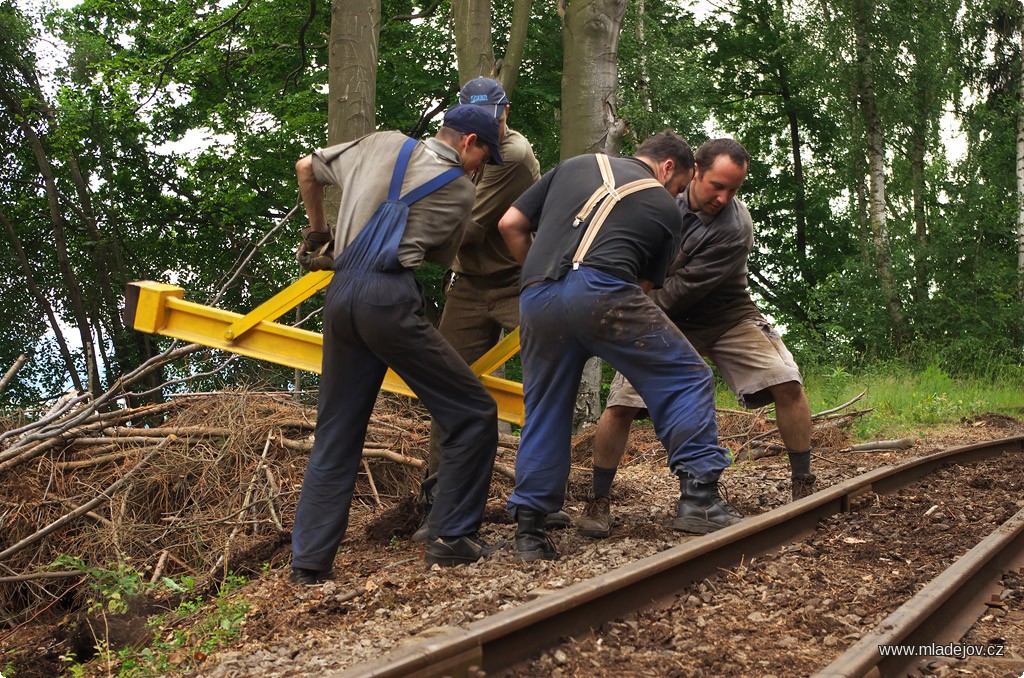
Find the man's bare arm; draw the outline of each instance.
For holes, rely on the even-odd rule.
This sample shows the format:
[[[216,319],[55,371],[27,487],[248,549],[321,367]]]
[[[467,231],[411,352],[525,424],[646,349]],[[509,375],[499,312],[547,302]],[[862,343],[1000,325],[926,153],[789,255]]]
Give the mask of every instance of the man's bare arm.
[[[532,225],[529,219],[515,206],[509,208],[499,222],[498,228],[510,252],[520,266],[524,264],[532,242]]]
[[[312,156],[308,155],[296,162],[295,167],[299,185],[300,195],[305,207],[311,231],[328,232],[328,227],[324,207],[324,187],[317,179],[313,169]]]

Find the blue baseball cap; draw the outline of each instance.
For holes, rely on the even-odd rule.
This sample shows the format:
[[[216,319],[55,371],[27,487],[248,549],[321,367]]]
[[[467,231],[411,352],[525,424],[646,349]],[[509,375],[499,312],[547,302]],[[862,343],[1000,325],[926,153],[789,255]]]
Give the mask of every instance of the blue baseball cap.
[[[443,126],[465,134],[476,134],[479,140],[487,144],[490,150],[490,157],[487,163],[501,165],[505,164],[500,152],[500,129],[498,119],[489,114],[486,110],[478,106],[460,104],[448,110],[444,115]]]
[[[486,107],[494,106],[492,110],[494,117],[499,117],[504,107],[509,104],[509,100],[504,90],[499,82],[491,78],[478,77],[464,84],[459,94],[459,104],[471,104]]]

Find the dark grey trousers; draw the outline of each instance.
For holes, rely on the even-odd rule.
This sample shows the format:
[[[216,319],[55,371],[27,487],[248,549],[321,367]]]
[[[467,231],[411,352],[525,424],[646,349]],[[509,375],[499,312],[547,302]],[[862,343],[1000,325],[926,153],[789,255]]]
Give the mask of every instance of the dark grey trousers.
[[[338,547],[344,536],[367,427],[387,367],[391,367],[411,387],[444,431],[443,452],[429,528],[430,536],[454,537],[478,531],[485,507],[497,445],[496,403],[465,363],[423,315],[423,294],[411,271],[395,273],[354,272],[338,270],[327,291],[324,313],[324,348],[316,434],[296,512],[293,534],[293,566],[318,570],[330,570]]]

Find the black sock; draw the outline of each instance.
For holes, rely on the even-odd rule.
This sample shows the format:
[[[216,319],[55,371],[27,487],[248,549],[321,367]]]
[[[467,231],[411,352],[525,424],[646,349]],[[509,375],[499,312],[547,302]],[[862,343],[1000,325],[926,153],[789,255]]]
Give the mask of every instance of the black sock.
[[[617,471],[617,466],[609,469],[599,467],[595,465],[593,468],[593,494],[595,498],[602,497],[610,497],[611,488]]]
[[[810,465],[811,449],[809,448],[805,451],[801,451],[787,450],[791,470],[793,477],[810,474]]]

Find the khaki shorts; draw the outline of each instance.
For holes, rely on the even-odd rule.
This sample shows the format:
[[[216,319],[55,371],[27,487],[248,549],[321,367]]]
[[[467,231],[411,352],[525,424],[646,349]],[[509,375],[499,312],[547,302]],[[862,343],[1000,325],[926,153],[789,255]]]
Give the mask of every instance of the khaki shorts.
[[[743,407],[753,409],[773,403],[770,387],[790,381],[803,382],[798,367],[781,338],[767,322],[761,319],[746,319],[719,335],[719,330],[689,330],[684,333],[695,349],[714,364]],[[643,400],[623,376],[617,372],[611,383],[607,406],[622,406],[646,409]]]

